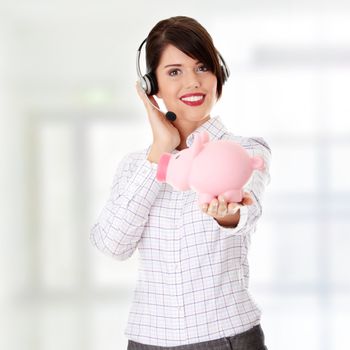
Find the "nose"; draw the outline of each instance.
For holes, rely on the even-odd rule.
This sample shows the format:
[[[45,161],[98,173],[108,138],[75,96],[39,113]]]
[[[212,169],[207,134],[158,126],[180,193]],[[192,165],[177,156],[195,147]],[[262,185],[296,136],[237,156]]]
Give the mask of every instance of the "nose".
[[[191,70],[190,70],[187,75],[186,84],[187,89],[199,88],[200,86],[200,80],[198,75],[195,71]]]

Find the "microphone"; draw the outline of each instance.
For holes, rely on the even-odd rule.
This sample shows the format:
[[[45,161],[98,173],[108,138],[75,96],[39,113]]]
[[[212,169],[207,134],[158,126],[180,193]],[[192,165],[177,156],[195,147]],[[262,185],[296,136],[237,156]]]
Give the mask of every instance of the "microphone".
[[[174,112],[168,111],[165,115],[166,117],[169,121],[174,122],[176,119],[176,114]]]
[[[174,122],[175,121],[177,117],[175,113],[170,111],[166,112],[165,115],[166,119],[170,121],[170,122]],[[163,112],[154,104],[153,103],[147,94],[145,93],[146,96],[148,101],[149,101],[149,103],[159,111],[164,114],[164,112]]]

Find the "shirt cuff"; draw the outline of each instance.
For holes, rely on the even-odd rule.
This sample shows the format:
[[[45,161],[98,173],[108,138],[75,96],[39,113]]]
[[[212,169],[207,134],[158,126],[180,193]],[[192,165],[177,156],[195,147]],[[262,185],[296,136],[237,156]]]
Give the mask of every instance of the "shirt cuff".
[[[158,163],[154,163],[149,161],[150,160],[146,160],[146,164],[147,162],[149,166],[150,165],[151,168],[156,170],[157,172],[158,167]]]
[[[248,215],[248,207],[246,206],[242,206],[240,209],[240,219],[236,227],[232,228],[228,227],[224,227],[222,226],[214,219],[215,222],[222,232],[230,235],[234,234],[239,235],[243,234],[244,230],[243,229],[245,226],[247,221]]]

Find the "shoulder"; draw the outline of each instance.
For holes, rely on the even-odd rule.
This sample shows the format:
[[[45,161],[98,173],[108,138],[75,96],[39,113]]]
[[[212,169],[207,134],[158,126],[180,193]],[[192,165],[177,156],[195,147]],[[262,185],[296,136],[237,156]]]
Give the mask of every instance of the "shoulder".
[[[142,150],[130,152],[125,154],[122,157],[118,162],[116,168],[117,168],[116,172],[116,176],[127,176],[127,178],[129,174],[134,172],[146,158],[148,148]]]
[[[127,153],[124,157],[125,160],[129,162],[134,163],[140,162],[144,159],[147,154],[147,149],[148,148],[144,149]]]

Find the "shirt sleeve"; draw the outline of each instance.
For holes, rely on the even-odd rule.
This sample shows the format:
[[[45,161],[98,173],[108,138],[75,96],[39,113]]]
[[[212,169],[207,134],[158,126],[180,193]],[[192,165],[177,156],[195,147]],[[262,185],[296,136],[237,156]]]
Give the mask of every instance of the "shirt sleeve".
[[[251,156],[261,156],[264,160],[265,167],[263,171],[255,170],[252,175],[249,181],[244,188],[244,192],[247,192],[251,194],[253,200],[253,204],[248,206],[244,206],[240,208],[240,220],[235,228],[224,227],[219,225],[215,219],[215,221],[220,228],[222,233],[230,234],[243,235],[254,231],[258,220],[262,214],[262,201],[266,186],[270,183],[270,171],[269,173],[271,158],[271,151],[269,146],[263,138],[248,138],[249,146],[247,150]]]
[[[120,260],[124,260],[131,256],[135,250],[140,240],[145,226],[148,221],[149,212],[159,192],[161,185],[156,179],[157,164],[151,163],[147,159],[143,159],[139,162],[137,167],[132,167],[132,159],[127,155],[119,164],[113,180],[110,196],[100,214],[97,221],[92,228],[90,234],[90,240],[94,246],[106,254]]]

